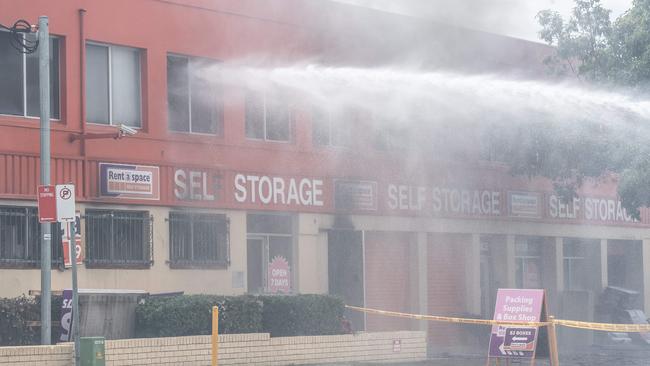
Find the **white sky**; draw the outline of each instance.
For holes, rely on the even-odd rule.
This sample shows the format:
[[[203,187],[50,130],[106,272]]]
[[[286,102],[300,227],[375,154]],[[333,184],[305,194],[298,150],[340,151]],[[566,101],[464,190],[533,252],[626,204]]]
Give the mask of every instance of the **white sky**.
[[[539,27],[534,17],[540,9],[554,9],[568,17],[574,5],[574,0],[334,0],[336,1],[370,7],[392,12],[412,15],[429,18],[466,27],[535,41],[539,41],[537,34]],[[611,19],[613,20],[631,6],[633,0],[600,0],[604,7],[612,10]]]

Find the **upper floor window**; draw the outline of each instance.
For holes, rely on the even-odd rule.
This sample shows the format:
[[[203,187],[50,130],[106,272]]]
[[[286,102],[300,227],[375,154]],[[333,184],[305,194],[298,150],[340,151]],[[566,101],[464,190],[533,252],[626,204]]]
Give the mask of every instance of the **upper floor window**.
[[[351,136],[352,124],[356,119],[356,112],[350,108],[335,109],[315,108],[312,115],[312,140],[315,145],[326,146],[350,147],[351,143]]]
[[[245,121],[246,138],[274,141],[287,142],[291,140],[290,116],[289,107],[286,96],[274,89],[272,92],[261,92],[249,91],[246,96]]]
[[[208,68],[215,66],[216,62],[204,59],[173,55],[167,55],[167,64],[168,120],[170,131],[212,134],[220,135],[222,131],[222,110],[221,95],[217,80],[213,80],[206,73]]]
[[[30,54],[24,54],[15,49],[11,44],[12,35],[8,32],[0,31],[0,114],[12,115],[28,117],[40,117],[39,63],[38,58],[38,52]],[[56,119],[60,118],[59,65],[59,38],[50,38],[50,117]],[[36,37],[36,34],[23,34],[22,37]]]
[[[122,124],[134,127],[141,127],[141,99],[140,50],[138,49],[118,46],[86,43],[86,112],[88,121],[94,123],[115,125]]]

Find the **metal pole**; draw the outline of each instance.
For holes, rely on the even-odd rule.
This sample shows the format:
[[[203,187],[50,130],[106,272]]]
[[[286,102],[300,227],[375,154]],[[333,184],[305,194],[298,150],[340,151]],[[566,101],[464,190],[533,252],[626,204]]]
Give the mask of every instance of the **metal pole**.
[[[40,181],[41,185],[50,185],[50,68],[48,16],[40,16],[38,28],[39,76],[40,100]],[[46,345],[51,344],[51,223],[41,223],[41,236],[40,240],[41,248],[41,344]]]
[[[70,251],[72,275],[72,283],[73,299],[72,297],[73,306],[72,334],[74,341],[75,361],[75,365],[80,365],[80,355],[79,322],[79,313],[80,311],[78,299],[77,265],[76,231],[76,214],[75,217],[75,221],[67,224],[71,225],[69,230],[71,247]]]

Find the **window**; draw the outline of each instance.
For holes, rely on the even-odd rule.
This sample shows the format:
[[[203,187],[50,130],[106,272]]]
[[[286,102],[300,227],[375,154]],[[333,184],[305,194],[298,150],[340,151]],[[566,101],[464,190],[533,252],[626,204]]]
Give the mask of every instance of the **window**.
[[[114,125],[122,124],[134,127],[141,127],[140,56],[140,50],[126,47],[88,43],[86,47],[86,104],[87,120],[94,123]]]
[[[92,268],[128,267],[147,268],[152,264],[153,253],[152,248],[152,219],[147,212],[133,211],[93,210],[86,210],[86,239],[87,267]]]
[[[0,206],[0,267],[36,267],[40,266],[41,247],[40,239],[41,235],[40,225],[36,207],[14,207]],[[52,239],[51,243],[52,253],[52,265],[62,265],[62,252],[61,235],[55,235],[60,232],[60,224],[52,224]]]
[[[182,56],[168,55],[167,62],[168,119],[170,131],[212,134],[220,135],[222,131],[222,112],[221,93],[216,81],[211,79],[205,74],[207,69],[216,65],[216,62],[198,58],[190,58]]]
[[[9,43],[12,36],[9,32],[0,31],[0,86],[0,114],[12,115],[28,117],[40,117],[40,98],[38,52],[30,54],[22,54]],[[59,85],[59,38],[50,38],[50,117],[56,119],[60,118]],[[36,37],[36,34],[24,34],[23,37]]]
[[[517,288],[541,288],[542,284],[541,262],[543,238],[535,237],[517,237],[515,245],[516,279],[516,284]]]
[[[587,288],[586,278],[587,274],[586,268],[587,242],[576,239],[564,239],[563,247],[564,275],[564,286],[566,290],[581,290]]]
[[[273,141],[287,142],[291,140],[290,117],[289,106],[286,98],[282,93],[277,91],[272,92],[258,92],[248,91],[246,98],[246,104],[245,108],[246,118],[245,127],[246,133],[246,137],[253,139],[259,139]]]
[[[351,131],[352,125],[355,120],[355,112],[350,108],[345,108],[338,110],[315,108],[312,116],[312,140],[315,145],[326,146],[333,146],[348,147],[351,143]]]
[[[220,214],[187,213],[173,212],[169,215],[170,233],[170,263],[172,267],[203,266],[227,266],[229,262],[229,223],[225,215]]]
[[[269,269],[269,265],[275,260],[279,259],[289,265],[289,273],[287,277],[289,290],[292,288],[292,281],[291,272],[293,267],[292,262],[293,253],[292,236],[293,231],[292,226],[293,221],[291,216],[281,215],[259,214],[247,214],[247,249],[248,291],[255,293],[272,291],[270,286]]]

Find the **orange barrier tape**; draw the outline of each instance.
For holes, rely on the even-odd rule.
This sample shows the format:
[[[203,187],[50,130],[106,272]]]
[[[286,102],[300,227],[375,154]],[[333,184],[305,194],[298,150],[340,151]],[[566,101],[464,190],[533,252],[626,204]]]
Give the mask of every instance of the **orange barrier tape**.
[[[433,321],[453,323],[488,325],[502,325],[521,326],[538,327],[547,326],[550,322],[522,322],[502,321],[479,319],[474,319],[454,317],[439,316],[415,314],[396,312],[346,305],[346,308],[357,311],[359,311],[370,314],[382,315],[394,317],[398,317],[415,319]]]
[[[470,324],[485,325],[499,325],[541,327],[548,326],[551,322],[516,322],[478,319],[414,314],[390,311],[346,305],[345,307],[349,309],[366,313],[371,314],[414,319],[440,322]],[[613,332],[632,332],[637,333],[650,332],[650,324],[621,324],[599,323],[567,320],[553,319],[554,324],[567,327],[587,330],[591,330]]]

